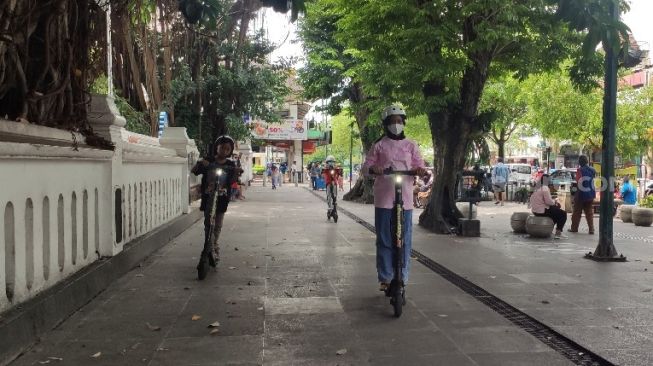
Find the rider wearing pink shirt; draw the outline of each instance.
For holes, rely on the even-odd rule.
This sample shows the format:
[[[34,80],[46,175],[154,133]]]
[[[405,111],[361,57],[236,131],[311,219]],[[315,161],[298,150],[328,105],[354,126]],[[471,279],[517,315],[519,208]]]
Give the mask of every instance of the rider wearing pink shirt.
[[[384,169],[389,168],[396,170],[415,170],[418,175],[423,175],[425,165],[416,143],[405,138],[403,131],[406,119],[406,113],[399,106],[390,106],[383,111],[382,118],[385,135],[376,142],[369,151],[361,171],[366,174],[375,173],[374,193],[377,260],[377,272],[381,290],[386,290],[393,277],[394,250],[392,240],[391,224],[392,210],[394,198],[394,185],[392,177],[381,175]],[[404,282],[408,280],[410,253],[412,242],[413,179],[405,179],[403,183],[404,232],[403,234],[404,266],[402,270]]]

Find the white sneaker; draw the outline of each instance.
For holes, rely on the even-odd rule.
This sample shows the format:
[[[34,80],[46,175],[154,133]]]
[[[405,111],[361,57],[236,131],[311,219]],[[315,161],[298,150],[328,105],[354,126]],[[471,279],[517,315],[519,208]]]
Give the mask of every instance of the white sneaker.
[[[500,206],[504,206],[504,202],[502,201],[501,200]]]
[[[554,235],[554,239],[566,239],[569,237],[561,233],[557,233]]]

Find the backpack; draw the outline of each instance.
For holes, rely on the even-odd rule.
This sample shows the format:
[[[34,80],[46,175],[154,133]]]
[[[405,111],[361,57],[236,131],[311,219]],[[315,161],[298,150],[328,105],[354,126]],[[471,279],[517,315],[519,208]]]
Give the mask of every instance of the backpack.
[[[596,191],[594,186],[595,170],[587,165],[579,168],[581,175],[580,187],[578,189],[579,198],[581,202],[586,202],[593,201],[596,196]]]

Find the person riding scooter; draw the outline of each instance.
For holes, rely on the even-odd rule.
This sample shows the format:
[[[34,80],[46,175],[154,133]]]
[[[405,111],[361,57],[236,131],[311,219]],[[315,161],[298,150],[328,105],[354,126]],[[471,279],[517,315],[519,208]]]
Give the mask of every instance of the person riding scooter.
[[[337,200],[337,188],[338,182],[340,178],[344,174],[342,168],[336,166],[336,162],[334,157],[330,155],[327,158],[325,162],[326,165],[322,171],[322,174],[325,180],[326,188],[328,209],[327,212],[327,217],[329,220],[332,216],[337,223],[336,198]]]

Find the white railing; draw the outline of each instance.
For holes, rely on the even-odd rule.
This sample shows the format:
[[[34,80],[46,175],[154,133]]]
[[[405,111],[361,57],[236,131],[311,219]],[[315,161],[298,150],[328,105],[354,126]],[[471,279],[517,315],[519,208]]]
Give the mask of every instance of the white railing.
[[[84,137],[69,132],[45,127],[0,120],[0,208],[2,215],[0,223],[0,312],[7,310],[57,283],[103,256],[112,256],[120,252],[127,243],[155,229],[188,211],[188,177],[189,165],[198,154],[193,141],[188,139],[184,128],[168,128],[161,140],[124,131],[124,119],[116,115],[114,103],[108,98],[100,98],[93,103],[95,113],[91,115],[95,130],[113,142],[117,148],[113,151],[95,149],[84,144]],[[72,148],[73,140],[80,142],[76,149]]]

